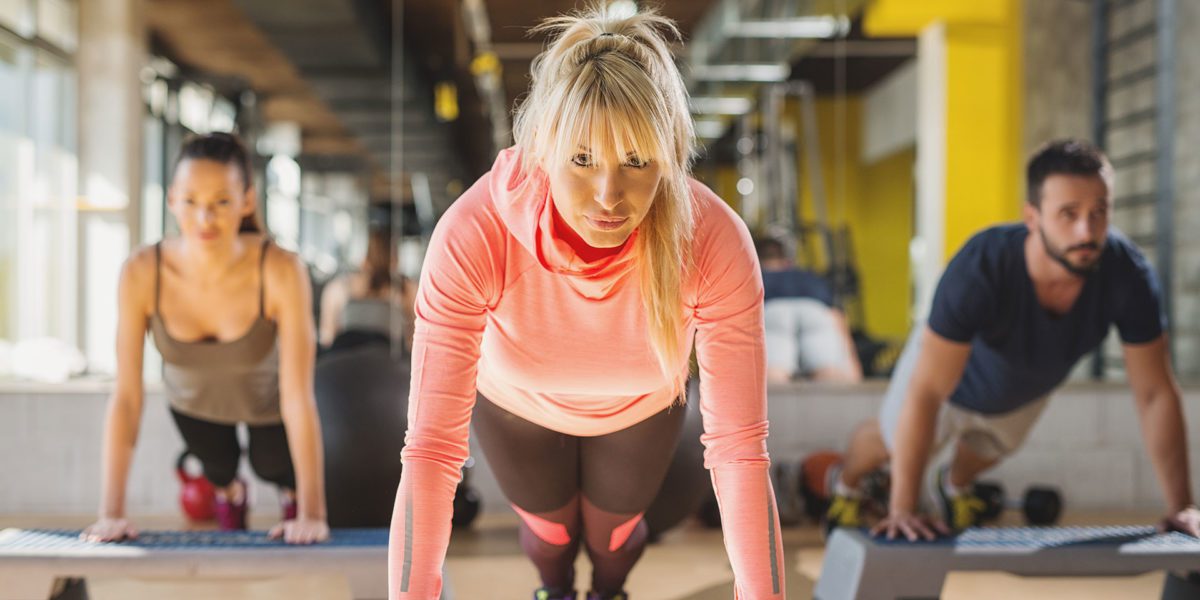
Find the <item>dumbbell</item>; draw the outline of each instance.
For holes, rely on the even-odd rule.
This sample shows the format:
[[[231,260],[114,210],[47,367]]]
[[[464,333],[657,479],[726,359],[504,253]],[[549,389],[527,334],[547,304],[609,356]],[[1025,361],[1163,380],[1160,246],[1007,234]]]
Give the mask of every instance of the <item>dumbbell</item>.
[[[482,507],[482,501],[479,493],[470,483],[470,477],[474,462],[474,458],[469,456],[462,469],[462,477],[456,488],[453,500],[452,526],[456,528],[464,528],[469,527],[479,515]]]
[[[1028,524],[1036,526],[1052,525],[1058,521],[1062,511],[1062,500],[1060,492],[1056,488],[1035,486],[1027,489],[1021,500],[1009,500],[1002,485],[997,482],[977,482],[974,486],[974,494],[985,503],[986,508],[981,515],[981,521],[988,522],[997,519],[1005,508],[1021,510]]]
[[[456,489],[453,500],[452,527],[461,528],[469,527],[479,515],[482,503],[479,493],[470,484],[460,483]]]
[[[714,495],[711,495],[702,503],[697,515],[702,524],[707,528],[714,529],[720,529],[722,522],[719,505]]]

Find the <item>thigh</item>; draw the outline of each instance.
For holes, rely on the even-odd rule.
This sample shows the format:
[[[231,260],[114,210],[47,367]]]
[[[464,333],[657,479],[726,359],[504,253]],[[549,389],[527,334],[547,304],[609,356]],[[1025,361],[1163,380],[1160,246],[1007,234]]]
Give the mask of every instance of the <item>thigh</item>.
[[[972,414],[972,417],[963,428],[962,438],[972,450],[984,458],[999,459],[1012,454],[1022,445],[1043,411],[1048,401],[1048,396],[1036,400],[1007,413],[995,415]]]
[[[890,453],[894,447],[896,429],[898,425],[901,412],[915,368],[921,346],[920,341],[923,330],[923,325],[919,323],[914,326],[894,368],[880,409],[879,418],[880,429],[887,448]]]
[[[285,426],[280,424],[266,425],[248,426],[248,450],[251,462],[257,465],[262,465],[278,463],[290,465],[291,461],[289,444]]]
[[[563,507],[577,495],[580,489],[579,474],[579,438],[548,429],[524,419],[498,406],[480,395],[474,409],[472,424],[476,438],[501,489],[512,503],[528,513],[544,513]]]
[[[685,406],[673,406],[643,421],[625,429],[601,436],[582,438],[580,442],[582,493],[597,508],[617,514],[630,514],[642,512],[649,506],[658,492],[675,452],[687,410]]]
[[[188,450],[204,464],[207,472],[213,468],[221,470],[235,470],[241,454],[241,447],[237,437],[236,426],[216,423],[187,416],[171,408],[171,414]]]

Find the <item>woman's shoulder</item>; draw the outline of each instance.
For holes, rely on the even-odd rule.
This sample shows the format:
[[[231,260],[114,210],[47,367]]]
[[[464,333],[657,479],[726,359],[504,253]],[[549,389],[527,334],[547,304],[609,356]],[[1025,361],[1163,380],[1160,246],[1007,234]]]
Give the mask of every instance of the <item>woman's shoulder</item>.
[[[490,228],[503,226],[494,201],[491,187],[493,172],[489,171],[485,173],[456,199],[452,202],[438,221],[438,226],[443,228],[457,226],[461,232],[463,224],[469,223]]]
[[[731,237],[749,239],[749,232],[742,218],[722,199],[706,185],[694,179],[689,179],[689,189],[692,197],[694,214],[694,239],[702,247],[711,242],[719,243]]]
[[[254,254],[260,258],[264,275],[268,282],[285,283],[303,283],[307,281],[308,275],[308,268],[306,263],[294,252],[281,247],[271,239],[260,234],[254,234],[247,242],[258,244],[263,254]]]
[[[159,265],[159,243],[142,245],[134,249],[125,260],[122,267],[122,281],[140,284],[152,285]]]

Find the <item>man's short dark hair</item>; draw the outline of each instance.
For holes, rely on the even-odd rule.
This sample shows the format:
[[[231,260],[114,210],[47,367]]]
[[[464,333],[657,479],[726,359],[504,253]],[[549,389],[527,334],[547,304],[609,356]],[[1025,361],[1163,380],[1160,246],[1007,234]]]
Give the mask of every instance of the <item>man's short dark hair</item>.
[[[1113,175],[1112,165],[1101,150],[1087,141],[1071,139],[1053,141],[1045,145],[1034,154],[1027,164],[1026,174],[1027,186],[1027,202],[1036,207],[1040,208],[1042,197],[1042,187],[1046,179],[1055,174],[1100,177],[1111,186]]]

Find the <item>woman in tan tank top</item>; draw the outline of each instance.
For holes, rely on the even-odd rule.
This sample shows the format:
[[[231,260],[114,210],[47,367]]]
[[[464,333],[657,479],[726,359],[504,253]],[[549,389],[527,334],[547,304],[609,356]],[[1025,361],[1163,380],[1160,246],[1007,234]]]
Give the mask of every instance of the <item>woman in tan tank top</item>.
[[[312,543],[328,539],[324,494],[321,433],[313,395],[314,329],[311,317],[311,294],[306,268],[298,257],[273,245],[258,223],[248,154],[237,137],[220,133],[192,137],[183,144],[168,195],[168,208],[177,221],[181,235],[135,251],[123,266],[119,287],[116,387],[108,405],[102,461],[102,495],[99,520],[84,531],[83,538],[100,542],[137,536],[137,530],[125,514],[125,490],[143,407],[143,339],[149,332],[164,361],[163,376],[172,415],[188,448],[201,461],[205,475],[218,489],[218,522],[223,529],[245,528],[246,486],[236,473],[242,450],[235,431],[240,423],[248,427],[250,463],[258,476],[280,487],[284,519],[270,533],[292,543]]]

